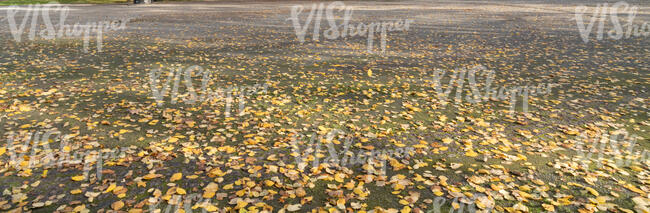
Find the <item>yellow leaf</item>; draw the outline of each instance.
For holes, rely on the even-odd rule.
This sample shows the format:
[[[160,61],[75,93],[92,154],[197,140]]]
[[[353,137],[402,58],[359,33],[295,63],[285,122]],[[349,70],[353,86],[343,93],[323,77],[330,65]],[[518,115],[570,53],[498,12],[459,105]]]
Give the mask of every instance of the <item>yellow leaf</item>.
[[[392,188],[396,191],[402,190],[405,189],[405,186],[399,183],[395,183],[393,187],[395,188]]]
[[[180,195],[185,195],[186,193],[187,192],[183,189],[179,187],[180,188],[176,188],[176,193]]]
[[[411,212],[411,208],[409,206],[405,206],[400,212],[401,213],[410,213]]]
[[[236,207],[233,209],[238,209],[246,207],[249,203],[244,201],[238,201]]]
[[[218,176],[220,177],[225,175],[227,174],[219,169],[221,168],[215,168],[209,171],[209,176],[213,177],[214,176]]]
[[[572,135],[578,135],[579,132],[574,130],[568,130],[563,132],[567,133],[565,134]]]
[[[80,212],[86,209],[85,205],[80,205],[76,207],[73,209],[73,212]]]
[[[153,179],[159,177],[159,174],[148,174],[143,177],[146,181],[147,180]]]
[[[345,174],[341,173],[339,173],[335,175],[335,181],[340,182],[340,183],[344,182]]]
[[[292,211],[291,212],[300,210],[300,209],[302,205],[300,204],[296,204],[292,205],[289,205],[287,208],[288,211]]]
[[[345,206],[346,200],[342,198],[341,198],[337,200],[337,207],[339,207],[341,209],[345,209]]]
[[[549,212],[555,212],[554,206],[552,205],[546,204],[542,204],[543,208]]]
[[[642,190],[638,188],[631,184],[627,184],[623,186],[634,192],[638,193],[642,195],[643,195],[647,194]]]
[[[228,190],[233,189],[233,184],[227,184],[229,185],[225,185],[223,188],[223,189]]]
[[[78,175],[80,176],[74,176],[70,178],[74,181],[81,181],[85,179],[86,178],[82,175]]]
[[[470,150],[466,152],[466,156],[470,157],[474,157],[478,156],[478,154],[472,150]]]
[[[364,194],[363,190],[361,189],[363,188],[358,187],[356,188],[354,188],[353,192],[359,195]]]
[[[527,161],[527,157],[521,154],[517,154],[517,156],[520,160]]]
[[[599,193],[594,189],[590,187],[586,187],[584,188],[592,194],[596,196],[599,196]]]
[[[643,169],[637,166],[636,166],[633,165],[629,167],[634,171],[639,172],[643,171]],[[2,154],[2,150],[0,150],[0,155],[2,155],[1,152]]]
[[[452,139],[448,137],[443,139],[442,138],[442,142],[445,144],[448,144],[452,142]]]
[[[5,147],[1,147],[3,148],[0,148],[0,156],[1,156],[6,152],[6,148]]]
[[[116,188],[116,184],[114,183],[112,183],[105,191],[105,193],[111,192],[112,190]]]
[[[204,208],[205,210],[209,212],[214,212],[218,210],[218,208],[216,206],[209,204],[205,207]]]
[[[19,106],[19,110],[24,112],[29,111],[33,110],[32,109],[30,106],[30,105],[23,104]]]
[[[173,174],[171,178],[170,177],[170,182],[172,182],[182,179],[182,173],[177,173]]]
[[[368,69],[367,73],[369,77],[372,77],[372,73],[373,74],[371,69]]]
[[[124,208],[124,202],[120,201],[116,201],[118,202],[114,202],[111,206],[113,210],[118,210],[122,208],[123,206]]]
[[[216,192],[210,191],[206,191],[205,193],[204,191],[203,198],[210,198],[214,197],[215,193]]]
[[[206,191],[216,192],[218,189],[218,184],[212,182],[208,184],[204,189]]]

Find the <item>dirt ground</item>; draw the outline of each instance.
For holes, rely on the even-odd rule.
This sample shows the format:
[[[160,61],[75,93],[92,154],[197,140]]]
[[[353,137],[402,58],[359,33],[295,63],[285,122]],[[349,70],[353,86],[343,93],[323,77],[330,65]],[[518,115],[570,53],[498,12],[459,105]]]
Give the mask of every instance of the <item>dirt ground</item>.
[[[313,5],[322,2],[284,1],[163,2],[146,5],[65,5],[70,9],[65,24],[125,20],[123,29],[102,32],[100,52],[97,46],[97,34],[91,32],[87,49],[81,36],[29,39],[29,29],[22,33],[20,42],[15,41],[9,21],[10,7],[0,7],[0,145],[0,204],[1,211],[68,212],[153,211],[190,204],[192,211],[307,211],[316,210],[348,212],[427,212],[438,207],[445,211],[460,204],[500,212],[549,212],[643,211],[650,208],[650,167],[648,159],[648,86],[650,70],[650,41],[648,36],[597,39],[594,31],[585,43],[576,20],[576,7],[586,6],[585,24],[598,5],[614,1],[343,1],[353,11],[350,24],[411,20],[409,28],[386,33],[386,49],[382,52],[378,33],[369,53],[367,35],[328,39],[322,33],[330,27],[324,13],[318,41],[314,39],[313,22],[305,33],[305,42],[300,42],[291,19],[292,7],[303,6],[299,23],[304,24]],[[366,172],[371,163],[348,166],[326,165],[312,170],[299,168],[291,142],[294,134],[323,135],[332,129],[343,129],[347,136],[360,140],[353,145],[353,152],[414,147],[410,157],[388,159],[387,173]],[[430,81],[435,69],[450,70],[441,82],[448,82],[450,74],[479,65],[486,67],[478,74],[481,88],[486,70],[494,70],[494,88],[557,83],[550,93],[529,98],[529,112],[524,113],[520,98],[513,114],[508,112],[509,101],[489,100],[476,103],[440,99]],[[230,104],[226,99],[187,104],[188,96],[181,96],[179,103],[172,103],[170,95],[163,96],[161,106],[156,104],[149,75],[157,69],[186,68],[197,64],[212,74],[208,88],[255,88],[267,83],[267,90],[236,97],[231,106],[245,102],[241,115],[224,116]],[[633,147],[620,152],[609,145],[604,151],[593,141],[582,147],[580,135],[595,136],[626,131],[637,141]],[[114,158],[103,161],[64,162],[61,167],[40,163],[51,150],[57,163],[65,152],[86,153],[85,157],[118,151]],[[638,8],[633,24],[640,26],[650,22],[650,1],[626,1]],[[28,135],[49,130],[61,131],[60,137],[49,139],[52,149],[41,149]],[[37,165],[28,166],[10,156],[24,153],[23,160],[36,159]],[[25,16],[28,6],[20,6],[14,18],[19,24]],[[210,206],[186,197],[198,193]],[[322,150],[308,160],[330,154],[323,144]],[[342,22],[344,12],[338,10],[332,18]],[[335,144],[336,150],[343,150],[343,137]],[[193,83],[200,86],[201,77],[195,73]],[[52,16],[54,27],[58,25],[59,14]],[[627,22],[629,13],[619,13],[619,17]],[[41,18],[35,29],[46,29]],[[629,165],[614,163],[629,158]],[[457,93],[471,92],[467,85]],[[613,24],[607,19],[605,26],[610,30]],[[444,85],[446,90],[460,85]],[[446,199],[440,207],[437,198]],[[306,148],[307,139],[298,144]]]

